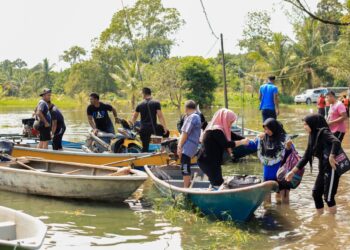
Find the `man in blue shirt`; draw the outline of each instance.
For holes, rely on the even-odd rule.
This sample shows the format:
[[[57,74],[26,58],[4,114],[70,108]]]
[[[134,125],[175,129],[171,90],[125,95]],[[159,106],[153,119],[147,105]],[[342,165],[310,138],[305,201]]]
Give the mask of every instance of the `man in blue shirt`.
[[[267,118],[272,118],[276,119],[279,114],[279,110],[278,89],[274,84],[275,80],[275,76],[271,76],[269,77],[268,78],[268,82],[261,86],[260,89],[259,94],[260,106],[260,110],[262,111],[263,123]]]
[[[191,178],[191,158],[194,157],[197,152],[199,144],[199,140],[201,132],[201,119],[196,110],[196,102],[190,100],[185,103],[185,109],[186,115],[184,123],[181,129],[181,135],[178,143],[178,147],[177,152],[180,157],[181,161],[181,166],[184,182],[184,187],[187,188],[190,186]]]

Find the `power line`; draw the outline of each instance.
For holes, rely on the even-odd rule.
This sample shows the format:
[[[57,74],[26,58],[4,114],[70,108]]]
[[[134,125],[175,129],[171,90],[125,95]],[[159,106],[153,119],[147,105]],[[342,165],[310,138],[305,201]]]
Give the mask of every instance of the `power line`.
[[[214,31],[212,27],[209,19],[204,5],[202,0],[200,0],[200,1],[203,11],[204,14],[208,25],[210,29],[213,36],[217,39],[219,39],[219,38]]]
[[[206,58],[209,54],[210,54],[217,44],[217,43],[219,40],[220,39],[215,39],[214,43],[213,44],[210,48],[205,55]]]

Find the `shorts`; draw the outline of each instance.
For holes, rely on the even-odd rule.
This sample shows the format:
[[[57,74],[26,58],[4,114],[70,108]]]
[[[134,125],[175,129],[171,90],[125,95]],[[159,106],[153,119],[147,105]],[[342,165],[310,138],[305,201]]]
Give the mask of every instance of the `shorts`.
[[[39,137],[39,141],[50,141],[51,139],[51,128],[49,127],[40,127],[39,130],[40,135]]]
[[[182,154],[181,159],[181,167],[182,175],[185,176],[190,176],[191,174],[191,158],[188,156],[184,154]]]

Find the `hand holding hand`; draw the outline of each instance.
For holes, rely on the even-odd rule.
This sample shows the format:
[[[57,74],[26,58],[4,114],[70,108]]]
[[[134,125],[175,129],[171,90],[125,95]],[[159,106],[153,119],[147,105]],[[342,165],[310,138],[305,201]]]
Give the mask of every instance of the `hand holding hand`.
[[[241,145],[248,146],[250,141],[248,138],[243,139],[241,141]]]
[[[262,139],[260,140],[264,139],[265,135],[265,133],[261,133],[258,135],[259,139]]]

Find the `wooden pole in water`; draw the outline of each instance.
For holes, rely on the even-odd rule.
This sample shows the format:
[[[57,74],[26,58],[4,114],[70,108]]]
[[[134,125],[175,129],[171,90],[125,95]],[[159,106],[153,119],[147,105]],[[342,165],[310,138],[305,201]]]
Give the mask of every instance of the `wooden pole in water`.
[[[223,73],[224,89],[224,94],[225,108],[228,108],[228,104],[227,87],[226,74],[225,63],[224,46],[223,39],[223,35],[221,32],[220,36],[221,42],[221,46],[222,62]]]

